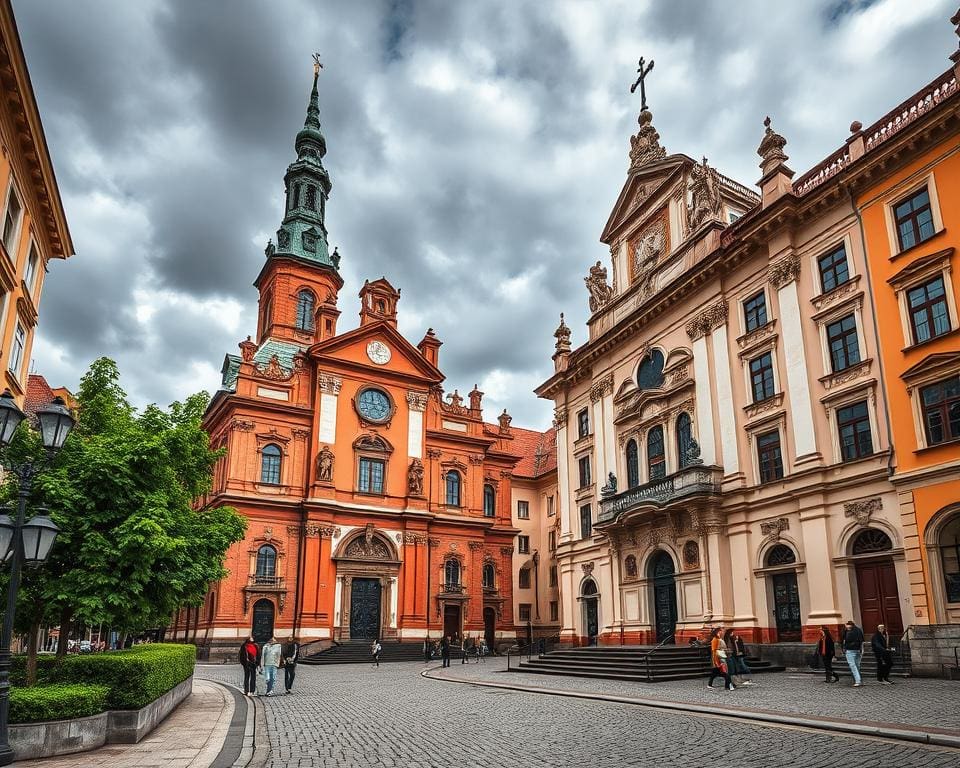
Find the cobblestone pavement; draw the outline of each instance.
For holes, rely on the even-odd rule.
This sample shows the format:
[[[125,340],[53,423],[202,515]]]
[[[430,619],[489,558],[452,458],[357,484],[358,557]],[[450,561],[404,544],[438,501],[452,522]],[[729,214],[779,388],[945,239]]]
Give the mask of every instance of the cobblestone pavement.
[[[491,766],[510,768],[517,766],[680,766],[701,765],[718,761],[741,768],[803,768],[840,763],[865,768],[895,765],[901,768],[955,768],[960,762],[959,751],[830,734],[787,727],[769,727],[710,717],[670,713],[612,702],[590,701],[446,683],[421,677],[422,663],[391,663],[375,668],[365,664],[298,668],[294,695],[262,698],[270,744],[269,768],[319,768],[323,766],[401,766],[405,768]],[[238,665],[198,666],[196,675],[237,685],[241,676]]]
[[[733,692],[706,689],[705,680],[664,681],[655,684],[511,672],[506,674],[506,659],[496,658],[479,664],[453,665],[442,674],[459,679],[468,678],[525,686],[675,701],[713,706],[720,705],[736,708],[765,710],[795,715],[878,722],[960,731],[960,684],[953,681],[914,678],[896,681],[893,686],[882,686],[875,680],[865,679],[862,688],[852,688],[852,678],[842,678],[840,683],[824,684],[822,676],[802,673],[765,673],[754,676],[754,686],[742,686]]]

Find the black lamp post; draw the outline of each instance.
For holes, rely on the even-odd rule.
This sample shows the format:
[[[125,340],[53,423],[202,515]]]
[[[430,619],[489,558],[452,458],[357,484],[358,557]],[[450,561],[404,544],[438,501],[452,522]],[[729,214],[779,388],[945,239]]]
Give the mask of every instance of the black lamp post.
[[[47,559],[59,531],[44,508],[38,508],[30,520],[25,520],[26,507],[35,477],[46,468],[61,448],[75,421],[61,397],[56,397],[52,402],[36,412],[46,457],[39,462],[29,461],[19,464],[9,461],[4,461],[4,469],[18,479],[18,505],[15,519],[0,513],[0,563],[10,560],[11,568],[6,607],[0,639],[0,767],[13,762],[14,754],[8,743],[9,697],[9,676],[11,665],[11,645],[17,596],[19,589],[22,564],[40,565]],[[8,388],[0,397],[0,448],[6,449],[25,415],[17,406]]]

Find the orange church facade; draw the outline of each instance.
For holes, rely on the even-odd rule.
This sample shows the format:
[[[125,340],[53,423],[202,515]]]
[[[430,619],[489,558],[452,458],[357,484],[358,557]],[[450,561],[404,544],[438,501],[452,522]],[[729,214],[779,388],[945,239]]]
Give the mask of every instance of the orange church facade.
[[[399,640],[485,634],[491,646],[515,638],[512,579],[515,534],[511,514],[511,476],[517,462],[509,416],[505,411],[494,425],[483,420],[482,393],[475,388],[464,400],[456,391],[444,398],[439,358],[441,342],[430,329],[415,347],[396,330],[400,293],[384,278],[363,284],[359,327],[339,332],[340,254],[328,252],[324,214],[331,183],[321,161],[327,147],[320,131],[316,76],[306,122],[296,139],[298,157],[286,173],[285,216],[256,283],[260,295],[257,337],[240,343],[240,354],[225,357],[222,389],[214,396],[204,420],[213,447],[225,451],[215,470],[214,490],[206,503],[233,505],[248,521],[247,538],[230,549],[225,564],[230,576],[212,588],[204,607],[177,615],[173,635],[193,638],[215,655],[232,653],[241,637],[298,636],[302,641]]]

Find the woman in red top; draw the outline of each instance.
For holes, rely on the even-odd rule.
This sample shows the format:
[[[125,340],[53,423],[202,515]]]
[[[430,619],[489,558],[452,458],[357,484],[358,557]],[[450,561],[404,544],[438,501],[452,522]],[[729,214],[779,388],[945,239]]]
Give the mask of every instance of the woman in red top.
[[[244,694],[248,696],[256,694],[256,675],[260,660],[260,648],[255,642],[252,636],[249,636],[247,640],[242,645],[239,652],[239,660],[244,672]]]

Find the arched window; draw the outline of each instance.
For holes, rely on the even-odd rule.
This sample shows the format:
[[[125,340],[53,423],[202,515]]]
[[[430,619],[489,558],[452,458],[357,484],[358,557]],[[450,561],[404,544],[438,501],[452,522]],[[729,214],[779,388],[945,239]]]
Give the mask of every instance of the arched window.
[[[676,434],[678,457],[678,463],[681,468],[687,466],[689,459],[688,454],[692,440],[692,428],[690,415],[685,412],[681,412],[677,418],[676,425]]]
[[[488,562],[483,565],[482,572],[482,587],[485,589],[495,589],[495,568],[493,564]]]
[[[852,544],[852,555],[859,555],[877,553],[891,550],[893,547],[892,543],[888,535],[882,531],[874,528],[867,528],[858,534]]]
[[[639,458],[639,452],[636,440],[630,439],[627,444],[626,451],[627,484],[628,488],[634,488],[640,485]]]
[[[662,478],[666,475],[666,467],[664,447],[664,438],[662,426],[656,426],[649,430],[647,437],[647,453],[649,480],[652,481]]]
[[[296,323],[296,327],[301,330],[312,331],[314,327],[314,310],[315,298],[313,293],[309,290],[303,289],[298,293]]]
[[[771,548],[766,558],[766,563],[768,567],[772,567],[793,564],[797,561],[794,551],[789,547],[782,544],[778,544]]]
[[[279,485],[281,474],[281,449],[275,444],[268,444],[262,449],[261,470],[261,483],[268,484]]]
[[[256,563],[255,582],[258,584],[271,584],[275,580],[276,572],[276,561],[277,555],[276,550],[273,546],[264,544],[260,547],[257,553]]]
[[[301,201],[301,184],[297,182],[294,186],[293,201],[292,207],[295,209],[300,207]]]
[[[495,517],[496,495],[493,486],[489,484],[484,484],[483,503],[483,511],[485,516],[490,517]]]
[[[596,583],[592,578],[589,578],[584,581],[581,588],[581,596],[593,596],[597,595],[598,591]]]
[[[459,507],[461,504],[461,478],[459,473],[455,470],[451,470],[446,473],[445,481],[446,499],[446,505]]]
[[[946,599],[946,603],[960,603],[960,515],[955,515],[953,519],[945,525],[938,538]]]
[[[445,586],[448,590],[452,587],[459,587],[461,582],[461,567],[458,560],[451,558],[446,561],[444,570],[445,578]]]
[[[271,296],[267,296],[262,305],[262,332],[266,333],[270,323],[271,318],[272,300]]]
[[[675,574],[675,566],[670,554],[663,550],[658,550],[650,560],[648,564],[647,573],[650,578],[661,579],[671,577]]]
[[[316,211],[316,187],[313,185],[307,185],[306,192],[306,206],[309,210]]]
[[[643,360],[640,365],[637,376],[637,381],[639,389],[644,390],[661,388],[664,380],[663,374],[664,360],[663,354],[658,349],[653,349]]]

